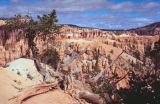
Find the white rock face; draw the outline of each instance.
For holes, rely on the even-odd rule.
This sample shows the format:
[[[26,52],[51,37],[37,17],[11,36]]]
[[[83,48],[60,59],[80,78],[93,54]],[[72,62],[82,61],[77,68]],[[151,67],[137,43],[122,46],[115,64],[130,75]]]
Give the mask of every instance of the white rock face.
[[[0,20],[0,26],[5,25],[6,24],[4,20]]]
[[[119,37],[129,37],[129,35],[127,34],[123,34],[119,35]]]
[[[21,76],[27,80],[27,79],[31,79],[35,84],[41,83],[43,80],[42,76],[37,70],[34,64],[34,61],[30,59],[20,58],[11,62],[6,65],[7,70],[13,71],[15,73]]]

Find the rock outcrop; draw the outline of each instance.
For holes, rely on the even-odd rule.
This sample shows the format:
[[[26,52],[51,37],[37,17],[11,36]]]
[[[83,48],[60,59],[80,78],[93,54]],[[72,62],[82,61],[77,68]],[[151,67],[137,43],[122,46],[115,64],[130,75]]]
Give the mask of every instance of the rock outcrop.
[[[2,26],[6,24],[4,20],[0,20],[0,26]]]

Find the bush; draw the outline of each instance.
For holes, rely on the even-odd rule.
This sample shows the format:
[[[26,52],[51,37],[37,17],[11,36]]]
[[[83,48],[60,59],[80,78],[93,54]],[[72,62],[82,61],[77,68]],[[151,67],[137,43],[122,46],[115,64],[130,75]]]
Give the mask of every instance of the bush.
[[[46,49],[42,55],[42,59],[41,57],[42,62],[47,64],[51,66],[55,69],[56,69],[58,64],[60,60],[60,56],[56,49],[54,48],[50,48],[52,49]]]
[[[140,74],[142,75],[132,74],[130,77],[130,87],[132,88],[128,89],[123,89],[119,91],[120,96],[121,94],[122,99],[123,99],[121,103],[128,104],[159,104],[160,100],[160,81],[158,77],[157,75],[156,77],[156,75],[149,71],[146,71],[148,72],[144,75]]]
[[[113,49],[111,49],[110,52],[112,55],[114,53]]]
[[[117,47],[117,43],[115,41],[113,44],[113,47]]]

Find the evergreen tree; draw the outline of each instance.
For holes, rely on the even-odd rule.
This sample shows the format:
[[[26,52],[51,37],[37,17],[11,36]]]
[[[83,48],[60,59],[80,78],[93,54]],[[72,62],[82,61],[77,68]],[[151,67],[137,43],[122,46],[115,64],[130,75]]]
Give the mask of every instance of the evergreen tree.
[[[38,35],[43,37],[44,41],[49,41],[47,40],[46,39],[47,36],[52,34],[54,35],[58,33],[60,27],[56,24],[58,20],[57,21],[56,12],[55,10],[52,10],[51,13],[47,14],[47,15],[45,14],[41,16],[38,16],[38,20],[34,20],[32,17],[26,16],[29,17],[29,22],[28,20],[26,21],[22,21],[19,19],[27,19],[25,17],[18,15],[19,16],[15,16],[15,18],[11,20],[8,20],[7,23],[6,27],[10,29],[8,30],[12,30],[11,31],[20,29],[23,30],[26,36],[26,38],[28,42],[28,52],[27,52],[28,54],[30,49],[31,50],[34,60],[35,65],[40,74],[43,76],[43,80],[45,81],[46,74],[44,70],[45,70],[40,63],[41,60],[38,49],[36,46],[36,43],[34,41],[35,37]],[[49,39],[48,37],[47,39]]]
[[[34,58],[38,58],[39,57],[38,54],[38,50],[35,43],[34,44],[34,39],[36,36],[37,35],[41,35],[44,39],[45,42],[46,36],[48,36],[52,34],[54,35],[58,33],[59,31],[60,25],[59,27],[56,23],[58,22],[56,14],[56,11],[54,10],[52,10],[51,13],[47,14],[47,15],[45,14],[41,16],[38,16],[38,20],[35,20],[31,17],[27,16],[15,15],[15,18],[12,19],[7,21],[7,26],[6,24],[7,29],[11,30],[9,31],[14,31],[20,29],[22,29],[24,32],[26,36],[28,43],[28,48],[31,49],[32,53]],[[18,19],[22,19],[20,18],[29,19],[29,21],[27,22],[23,22]],[[48,41],[47,39],[46,41]]]
[[[154,43],[154,49],[152,50],[150,55],[155,66],[155,68],[156,72],[159,68],[160,70],[160,38],[158,41]]]

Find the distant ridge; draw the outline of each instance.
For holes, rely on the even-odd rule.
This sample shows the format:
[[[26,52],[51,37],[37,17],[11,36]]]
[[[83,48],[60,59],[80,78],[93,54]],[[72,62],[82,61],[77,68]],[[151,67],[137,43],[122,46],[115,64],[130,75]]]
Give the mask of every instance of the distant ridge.
[[[60,24],[61,26],[65,26],[66,25],[71,27],[80,28],[94,29],[98,29],[104,31],[113,31],[123,33],[127,31],[128,32],[137,33],[139,35],[160,35],[160,22],[156,22],[154,23],[141,27],[130,29],[124,30],[126,29],[104,29],[89,27],[83,27],[75,25],[69,24]]]
[[[68,26],[77,28],[81,28],[92,29],[98,29],[104,31],[125,31],[125,29],[104,29],[100,28],[90,27],[81,26],[70,24],[60,24],[58,25],[64,26]]]
[[[160,35],[160,22],[157,22],[144,26],[131,29],[105,29],[90,27],[86,27],[70,24],[59,24],[57,25],[64,26],[68,26],[77,28],[81,28],[82,30],[82,28],[87,29],[96,29],[104,31],[114,31],[116,33],[123,33],[128,32],[137,33],[139,35]],[[13,18],[0,18],[0,20],[8,20]],[[6,26],[0,26],[0,29],[2,29]]]
[[[129,29],[128,31],[136,32],[138,35],[160,35],[160,22],[155,22],[157,23],[154,23],[141,27],[133,29]]]

